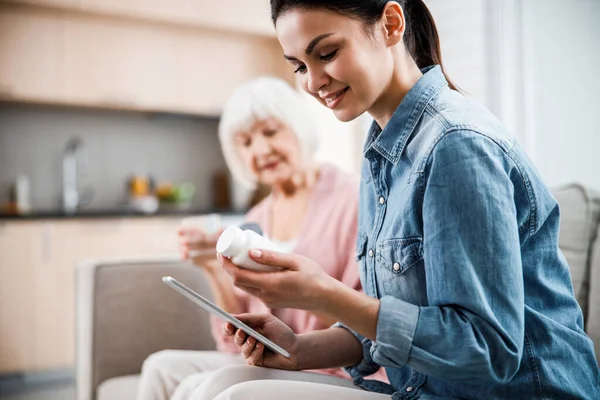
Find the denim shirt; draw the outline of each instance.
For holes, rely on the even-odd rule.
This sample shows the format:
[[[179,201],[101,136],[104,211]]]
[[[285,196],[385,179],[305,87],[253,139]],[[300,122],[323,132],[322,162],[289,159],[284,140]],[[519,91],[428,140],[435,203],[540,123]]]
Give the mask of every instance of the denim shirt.
[[[582,312],[574,296],[568,265],[558,246],[559,207],[532,164],[515,140],[489,111],[450,89],[439,66],[423,69],[424,75],[405,97],[383,131],[374,122],[365,145],[360,194],[359,229],[356,251],[363,288],[368,295],[380,299],[375,342],[353,332],[363,345],[363,361],[347,370],[359,385],[368,390],[391,394],[393,399],[600,399],[600,374],[591,341],[584,332]],[[385,367],[391,385],[363,378],[380,367]]]

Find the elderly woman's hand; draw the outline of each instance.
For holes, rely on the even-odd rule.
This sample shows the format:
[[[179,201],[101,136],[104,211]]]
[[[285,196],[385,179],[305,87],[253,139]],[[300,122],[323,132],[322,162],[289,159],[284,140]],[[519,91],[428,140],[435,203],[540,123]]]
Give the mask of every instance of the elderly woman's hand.
[[[178,230],[179,246],[179,252],[183,260],[190,260],[193,264],[210,272],[219,270],[220,266],[216,259],[216,252],[215,247],[222,230],[214,233],[206,233],[196,228],[188,227],[183,227]]]
[[[237,267],[226,257],[219,255],[218,257],[223,267],[231,276],[235,286],[260,299],[270,308],[291,308],[318,311],[325,291],[335,288],[340,283],[326,273],[313,261],[305,257],[294,254],[282,253],[264,250],[250,250],[249,255],[252,259],[259,263],[271,266],[280,267],[281,271],[271,272],[257,272]]]

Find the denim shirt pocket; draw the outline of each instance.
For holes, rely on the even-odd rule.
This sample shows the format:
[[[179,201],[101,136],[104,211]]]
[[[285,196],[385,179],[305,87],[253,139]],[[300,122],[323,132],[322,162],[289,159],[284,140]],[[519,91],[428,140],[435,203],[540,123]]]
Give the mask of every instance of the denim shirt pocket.
[[[382,295],[392,295],[398,297],[401,292],[405,294],[399,297],[409,296],[413,301],[415,288],[419,287],[419,275],[425,271],[416,271],[416,266],[423,264],[423,243],[421,237],[408,237],[404,238],[396,238],[383,241],[380,245],[377,271]]]
[[[386,240],[382,242],[379,253],[381,266],[388,269],[397,275],[403,273],[413,266],[418,262],[423,259],[423,243],[421,238],[417,237],[409,237],[407,238]]]

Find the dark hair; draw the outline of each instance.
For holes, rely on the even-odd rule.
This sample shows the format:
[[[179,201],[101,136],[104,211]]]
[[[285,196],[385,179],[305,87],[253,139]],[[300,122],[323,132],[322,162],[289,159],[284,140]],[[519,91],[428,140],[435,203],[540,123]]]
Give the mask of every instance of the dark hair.
[[[429,66],[438,65],[443,69],[442,59],[439,36],[435,22],[428,8],[422,0],[396,0],[403,8],[406,20],[406,28],[404,36],[404,45],[418,67],[422,69]],[[385,6],[390,0],[270,0],[271,8],[271,17],[274,25],[279,16],[294,9],[310,9],[331,11],[362,21],[368,26],[372,26],[381,19]],[[456,86],[446,77],[450,88],[457,90]]]

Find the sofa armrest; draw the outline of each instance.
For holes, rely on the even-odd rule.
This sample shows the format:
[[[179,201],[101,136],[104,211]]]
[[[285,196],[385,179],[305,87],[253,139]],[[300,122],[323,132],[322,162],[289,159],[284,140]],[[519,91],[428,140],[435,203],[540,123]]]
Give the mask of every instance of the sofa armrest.
[[[596,358],[600,365],[600,226],[599,224],[595,242],[592,251],[592,259],[590,267],[589,292],[589,303],[588,314],[586,324],[586,331],[588,335],[594,343]]]
[[[97,386],[105,380],[113,377],[139,373],[146,357],[155,352],[165,349],[211,350],[215,348],[206,311],[164,284],[160,278],[169,274],[206,297],[211,297],[209,287],[202,272],[197,268],[173,258],[119,261],[85,261],[77,267],[76,288],[76,328],[77,400],[94,400]]]

